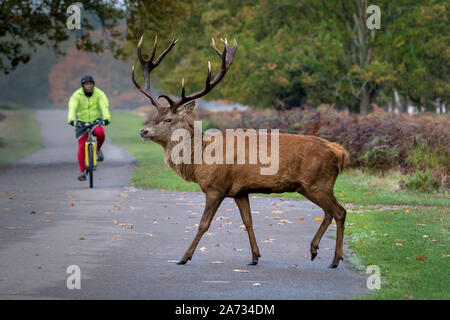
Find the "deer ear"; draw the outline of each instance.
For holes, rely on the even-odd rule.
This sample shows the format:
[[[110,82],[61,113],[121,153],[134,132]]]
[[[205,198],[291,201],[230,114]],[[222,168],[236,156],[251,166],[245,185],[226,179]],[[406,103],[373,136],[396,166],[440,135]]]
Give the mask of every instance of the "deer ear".
[[[179,107],[176,111],[177,113],[178,114],[183,117],[186,116],[190,115],[193,111],[195,106],[195,101],[196,100],[192,101]]]

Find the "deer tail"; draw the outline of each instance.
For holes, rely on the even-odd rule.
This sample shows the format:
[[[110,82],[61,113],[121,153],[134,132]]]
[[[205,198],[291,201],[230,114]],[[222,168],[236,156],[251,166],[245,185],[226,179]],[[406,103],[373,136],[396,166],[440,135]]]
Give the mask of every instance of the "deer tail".
[[[342,173],[343,170],[349,165],[350,161],[349,153],[345,149],[342,145],[335,143],[329,143],[329,145],[331,149],[336,156],[338,160],[338,174]]]

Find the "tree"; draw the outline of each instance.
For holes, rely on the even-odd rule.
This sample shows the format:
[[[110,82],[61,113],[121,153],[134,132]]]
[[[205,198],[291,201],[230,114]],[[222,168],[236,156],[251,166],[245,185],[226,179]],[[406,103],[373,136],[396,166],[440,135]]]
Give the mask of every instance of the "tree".
[[[414,0],[376,1],[381,10],[381,30],[371,30],[367,28],[366,22],[370,15],[366,11],[369,4],[366,0],[332,1],[283,0],[279,1],[259,0],[226,1],[216,0],[197,0],[185,11],[174,32],[180,40],[178,45],[166,59],[157,74],[158,87],[178,95],[181,77],[185,77],[187,89],[195,90],[203,85],[207,60],[217,64],[209,44],[211,37],[237,38],[239,46],[229,77],[207,98],[214,99],[223,97],[256,107],[297,106],[311,100],[315,106],[321,103],[335,104],[339,107],[347,107],[353,112],[369,113],[371,103],[385,105],[391,100],[395,89],[414,103],[431,105],[438,98],[448,102],[448,71],[449,50],[447,11],[448,4],[434,0],[420,1]],[[147,41],[147,47],[151,46],[153,42]],[[134,51],[137,37],[132,47]]]
[[[7,74],[13,70],[21,63],[27,63],[31,57],[30,50],[36,51],[37,46],[46,45],[53,48],[55,54],[62,54],[60,43],[68,39],[71,31],[67,28],[66,23],[69,16],[66,9],[74,2],[70,0],[43,0],[39,1],[29,0],[3,0],[0,9],[0,18],[2,22],[0,26],[0,71]],[[77,43],[78,49],[95,52],[102,52],[106,45],[114,47],[115,42],[120,36],[117,27],[124,12],[118,5],[119,0],[113,0],[108,2],[92,0],[81,0],[75,3],[82,6],[81,24],[82,28]],[[97,27],[88,18],[93,16],[98,20],[98,24],[104,29],[110,41],[106,44],[103,40],[96,42],[91,40],[89,31]]]

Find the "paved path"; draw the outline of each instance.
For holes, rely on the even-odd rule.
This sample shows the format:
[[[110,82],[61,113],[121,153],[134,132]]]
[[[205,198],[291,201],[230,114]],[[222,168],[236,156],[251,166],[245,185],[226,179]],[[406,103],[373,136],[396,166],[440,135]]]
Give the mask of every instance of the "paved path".
[[[336,269],[327,269],[333,257],[335,228],[331,225],[321,242],[318,257],[313,263],[309,259],[309,244],[320,223],[314,219],[323,216],[322,211],[309,201],[290,201],[266,197],[251,197],[255,231],[262,257],[258,266],[248,266],[251,256],[247,233],[243,230],[238,209],[232,199],[226,199],[219,209],[209,230],[200,243],[193,259],[182,267],[172,262],[180,258],[194,237],[204,205],[204,194],[135,189],[127,184],[136,166],[135,160],[121,148],[106,140],[104,150],[105,160],[96,172],[94,189],[88,189],[88,183],[75,180],[78,172],[76,157],[77,147],[73,129],[65,124],[66,111],[42,110],[35,115],[41,125],[44,148],[0,172],[0,299],[341,299],[357,297],[367,293],[365,286],[366,278],[358,274],[345,261]],[[66,268],[75,264],[81,268],[81,290],[68,290]]]

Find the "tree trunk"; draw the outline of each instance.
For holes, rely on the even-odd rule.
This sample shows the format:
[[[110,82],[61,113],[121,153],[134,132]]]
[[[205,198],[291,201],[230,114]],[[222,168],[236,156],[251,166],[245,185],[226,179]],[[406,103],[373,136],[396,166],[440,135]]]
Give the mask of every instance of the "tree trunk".
[[[370,107],[371,93],[367,87],[363,87],[365,88],[362,88],[360,98],[360,112],[362,115],[366,115],[369,113]]]
[[[408,107],[406,98],[402,97],[401,100],[401,112],[403,113],[407,113],[408,111]]]

